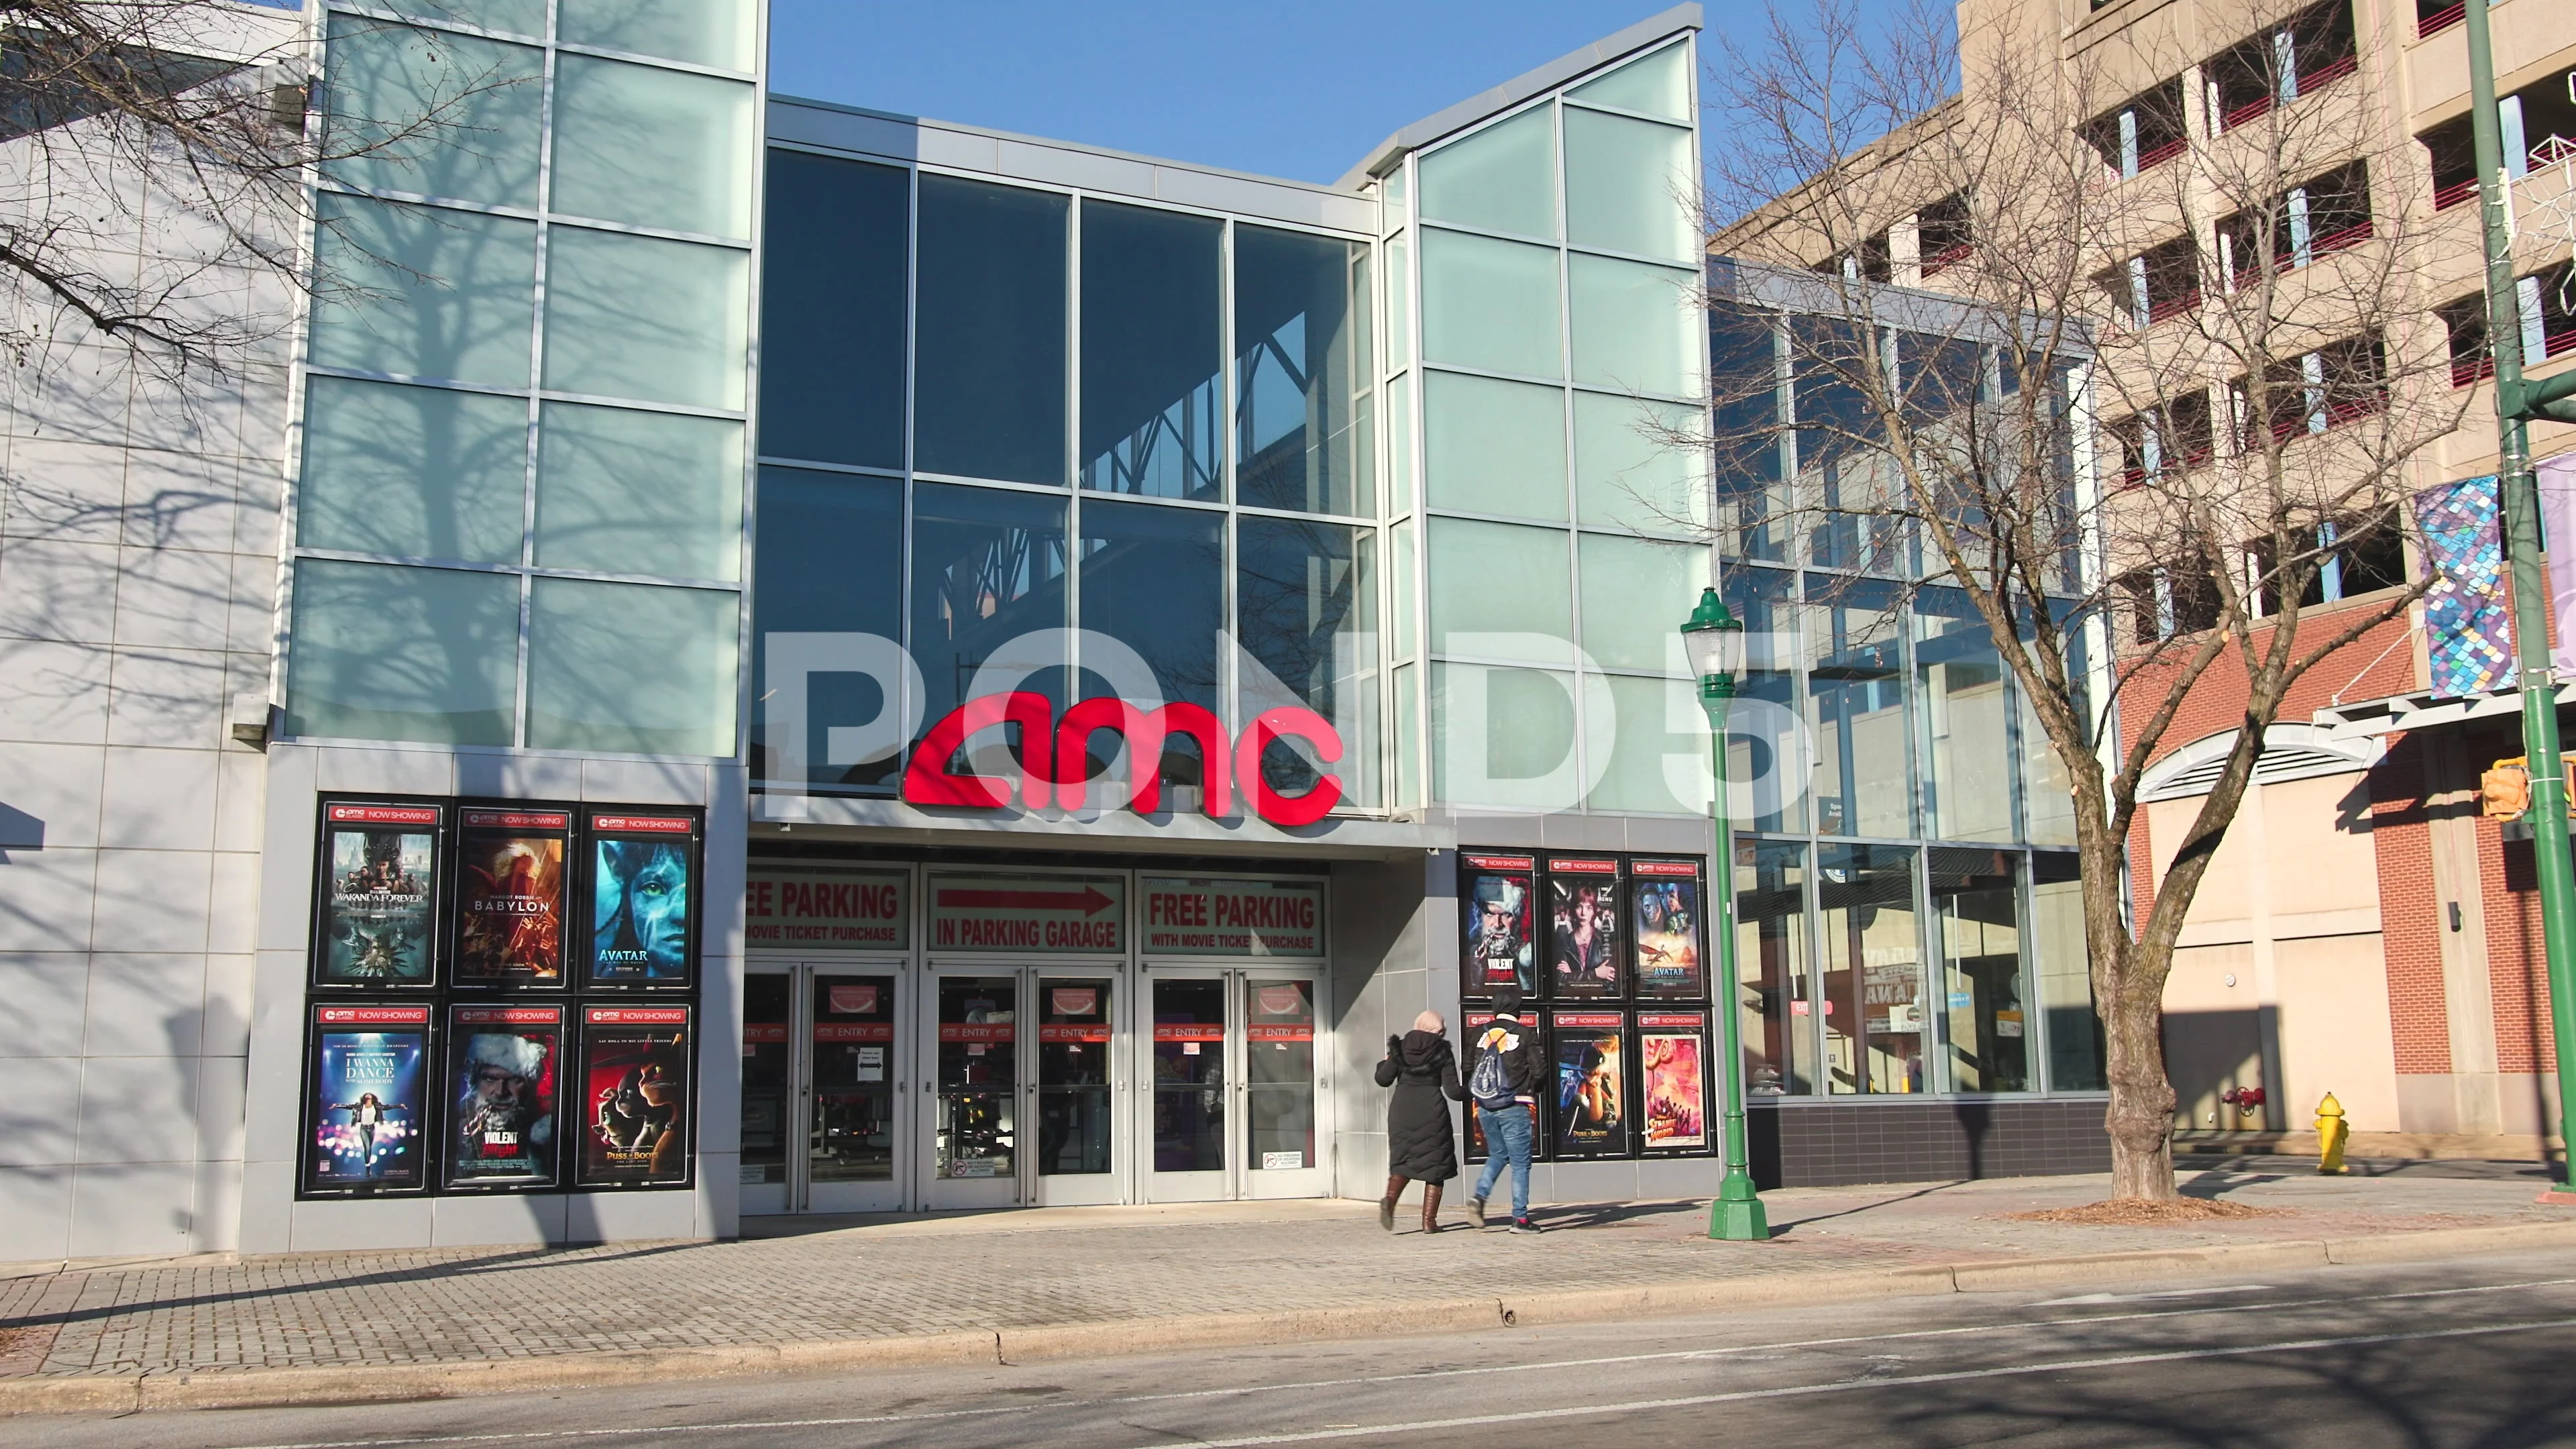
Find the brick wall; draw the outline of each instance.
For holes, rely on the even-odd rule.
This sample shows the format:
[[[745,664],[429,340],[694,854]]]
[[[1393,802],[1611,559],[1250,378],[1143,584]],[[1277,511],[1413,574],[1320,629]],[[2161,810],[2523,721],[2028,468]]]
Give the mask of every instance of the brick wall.
[[[2426,751],[2423,740],[2400,735],[2370,777],[2372,826],[2378,876],[2383,951],[2387,971],[2396,1066],[2398,1074],[2443,1074],[2452,1070],[2442,950],[2445,905],[2431,885],[2433,872]]]

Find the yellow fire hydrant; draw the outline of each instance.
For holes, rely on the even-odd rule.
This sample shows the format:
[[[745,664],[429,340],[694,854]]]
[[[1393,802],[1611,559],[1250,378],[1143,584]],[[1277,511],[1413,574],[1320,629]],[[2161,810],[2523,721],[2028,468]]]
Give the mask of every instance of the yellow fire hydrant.
[[[2335,1096],[2329,1091],[2317,1107],[2316,1123],[2320,1144],[2320,1161],[2318,1171],[2320,1175],[2340,1175],[2345,1173],[2344,1152],[2349,1133],[2344,1110]]]

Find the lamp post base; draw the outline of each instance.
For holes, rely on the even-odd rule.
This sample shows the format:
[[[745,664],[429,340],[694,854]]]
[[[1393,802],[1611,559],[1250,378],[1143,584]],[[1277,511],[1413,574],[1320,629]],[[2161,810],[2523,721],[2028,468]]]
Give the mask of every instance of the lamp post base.
[[[1736,1200],[1721,1197],[1712,1203],[1709,1232],[1710,1239],[1724,1241],[1767,1242],[1770,1236],[1765,1206],[1757,1196]]]

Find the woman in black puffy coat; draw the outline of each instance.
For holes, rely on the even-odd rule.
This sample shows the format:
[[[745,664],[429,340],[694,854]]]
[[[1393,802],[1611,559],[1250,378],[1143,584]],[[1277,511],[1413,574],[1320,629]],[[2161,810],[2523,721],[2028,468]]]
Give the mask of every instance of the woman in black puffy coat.
[[[1406,1036],[1388,1038],[1388,1055],[1375,1069],[1378,1085],[1395,1087],[1388,1109],[1387,1131],[1390,1175],[1379,1213],[1381,1227],[1393,1232],[1395,1207],[1408,1179],[1423,1182],[1422,1231],[1439,1232],[1438,1211],[1445,1182],[1458,1174],[1455,1132],[1448,1102],[1466,1102],[1454,1050],[1445,1036],[1445,1024],[1438,1012],[1424,1011]]]

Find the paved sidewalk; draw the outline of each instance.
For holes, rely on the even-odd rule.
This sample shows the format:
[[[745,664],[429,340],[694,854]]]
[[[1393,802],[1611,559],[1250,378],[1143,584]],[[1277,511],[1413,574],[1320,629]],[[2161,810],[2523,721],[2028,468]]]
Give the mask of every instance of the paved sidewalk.
[[[1773,1242],[1757,1245],[1708,1242],[1702,1204],[1654,1203],[1552,1208],[1546,1236],[1412,1232],[1409,1201],[1393,1237],[1378,1230],[1370,1203],[1316,1202],[1042,1210],[969,1216],[851,1219],[730,1243],[646,1243],[589,1248],[336,1253],[26,1270],[0,1278],[0,1389],[81,1380],[562,1360],[566,1356],[707,1351],[980,1333],[988,1363],[997,1332],[1090,1324],[1143,1338],[1155,1321],[1422,1305],[1426,1312],[1515,1295],[1627,1289],[1643,1304],[1679,1285],[1738,1284],[1774,1301],[1876,1272],[1922,1286],[1878,1286],[1871,1294],[1951,1290],[1916,1275],[1946,1266],[2028,1264],[2086,1256],[2357,1239],[2525,1224],[2563,1224],[2576,1247],[2576,1210],[2536,1205],[2537,1175],[2340,1178],[2233,1168],[2186,1172],[2188,1191],[2289,1212],[2176,1227],[2087,1227],[2011,1220],[2010,1213],[2096,1200],[2108,1190],[2103,1176],[1772,1192]],[[2170,1256],[2098,1264],[2103,1280],[2182,1271]],[[2443,1252],[2428,1237],[2414,1257]]]

